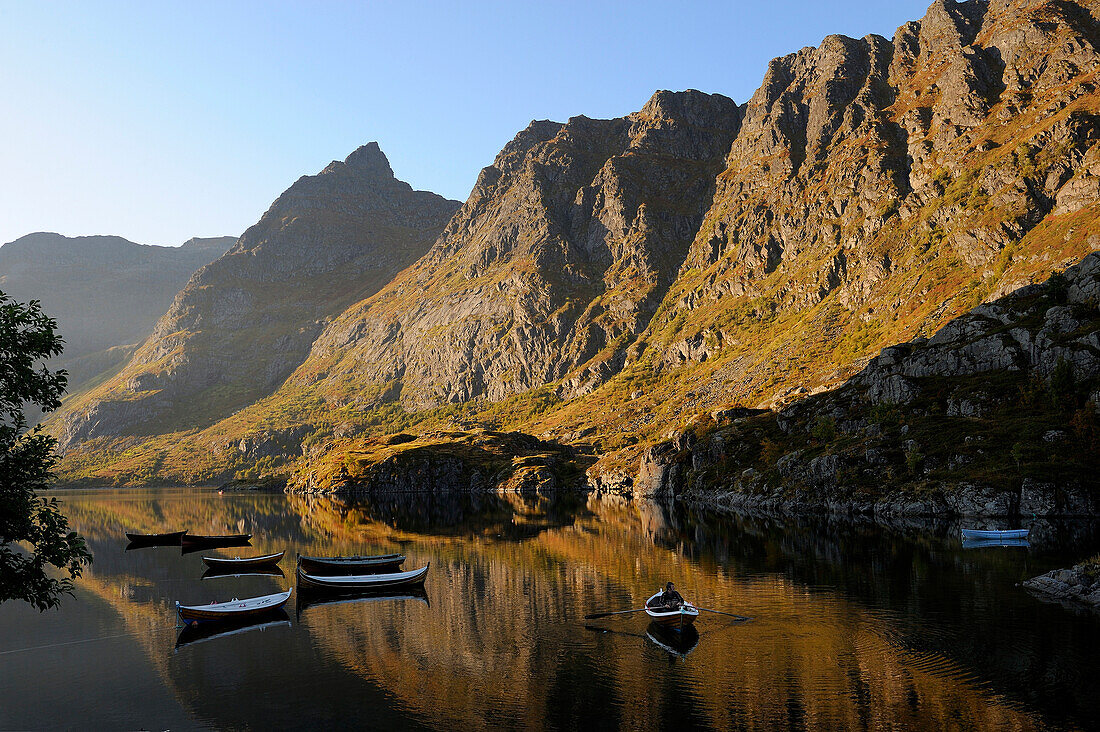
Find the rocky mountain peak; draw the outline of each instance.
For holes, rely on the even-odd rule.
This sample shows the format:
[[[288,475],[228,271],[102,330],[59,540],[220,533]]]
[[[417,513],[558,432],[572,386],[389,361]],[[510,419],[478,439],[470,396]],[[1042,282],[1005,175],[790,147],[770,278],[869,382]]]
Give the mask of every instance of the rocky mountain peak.
[[[344,160],[344,165],[352,169],[359,175],[385,181],[394,180],[395,177],[386,156],[381,150],[377,142],[372,141],[356,149]]]

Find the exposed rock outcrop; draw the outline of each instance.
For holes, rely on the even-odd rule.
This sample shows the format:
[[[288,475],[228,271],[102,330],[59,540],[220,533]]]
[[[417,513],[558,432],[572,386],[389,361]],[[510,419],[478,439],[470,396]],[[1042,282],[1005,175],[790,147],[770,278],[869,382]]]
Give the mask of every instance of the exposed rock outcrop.
[[[582,488],[585,459],[567,447],[545,442],[523,433],[447,432],[419,436],[396,434],[374,439],[349,441],[301,464],[291,478],[287,491],[295,493],[333,493],[347,496],[381,493],[483,493],[545,495],[560,490]]]

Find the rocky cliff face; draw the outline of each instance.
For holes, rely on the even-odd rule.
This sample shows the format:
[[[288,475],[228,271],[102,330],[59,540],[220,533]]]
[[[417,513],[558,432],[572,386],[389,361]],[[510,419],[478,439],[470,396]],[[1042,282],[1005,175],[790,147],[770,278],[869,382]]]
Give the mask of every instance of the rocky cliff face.
[[[1028,286],[952,321],[931,337],[886,349],[840,389],[804,399],[778,412],[717,412],[645,452],[632,491],[643,496],[684,496],[725,505],[754,506],[783,510],[830,510],[883,515],[980,515],[987,516],[1094,515],[1100,512],[1100,498],[1095,491],[1100,443],[1100,252],[1042,284]]]
[[[666,317],[653,323],[655,359],[667,369],[724,356],[735,363],[709,376],[711,391],[774,400],[784,367],[799,372],[799,382],[835,383],[854,370],[870,347],[929,333],[982,299],[997,296],[1073,262],[1098,245],[1087,226],[1094,215],[1074,216],[1100,201],[1096,168],[1100,131],[1094,75],[1098,65],[1096,6],[1051,2],[956,2],[937,0],[922,20],[899,27],[892,41],[874,35],[857,40],[832,35],[820,45],[773,61],[759,90],[750,101],[711,206],[670,295]],[[783,321],[793,338],[779,337],[768,321]]]
[[[308,361],[294,378],[299,384],[344,382],[349,392],[364,383],[390,386],[385,393],[414,409],[487,397],[493,401],[561,379],[565,394],[583,393],[618,368],[631,341],[646,325],[669,286],[700,223],[724,155],[739,126],[741,110],[726,97],[692,92],[658,92],[639,112],[621,119],[593,120],[578,116],[567,123],[535,122],[517,136],[481,174],[471,196],[423,260],[374,297],[343,314],[319,338]]]
[[[121,374],[68,411],[57,426],[62,447],[91,437],[164,432],[209,424],[273,391],[303,359],[326,320],[356,301],[368,296],[424,253],[459,205],[431,193],[421,192],[396,179],[376,143],[356,149],[345,161],[333,163],[317,175],[302,177],[276,200],[259,222],[247,231],[230,251],[195,274]]]
[[[19,301],[41,300],[44,310],[58,321],[58,330],[65,339],[65,352],[50,365],[69,372],[69,393],[80,391],[86,382],[112,367],[121,367],[121,359],[150,334],[158,317],[163,314],[176,294],[196,270],[224,254],[236,239],[232,237],[193,239],[178,247],[140,245],[117,236],[68,237],[45,232],[30,234],[0,247],[0,289]]]

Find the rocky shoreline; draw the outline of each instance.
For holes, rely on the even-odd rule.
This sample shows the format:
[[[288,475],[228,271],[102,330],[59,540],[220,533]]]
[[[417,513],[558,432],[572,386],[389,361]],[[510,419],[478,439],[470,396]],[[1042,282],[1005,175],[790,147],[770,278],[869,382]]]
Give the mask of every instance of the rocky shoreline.
[[[1056,569],[1021,583],[1021,585],[1039,599],[1048,602],[1057,602],[1071,608],[1086,607],[1100,613],[1100,564],[1092,560],[1069,569]]]

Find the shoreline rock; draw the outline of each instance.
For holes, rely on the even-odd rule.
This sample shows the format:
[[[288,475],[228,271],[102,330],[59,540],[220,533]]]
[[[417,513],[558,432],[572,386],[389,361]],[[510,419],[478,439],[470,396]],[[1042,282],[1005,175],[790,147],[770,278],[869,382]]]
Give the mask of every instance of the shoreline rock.
[[[1100,567],[1095,563],[1085,563],[1069,569],[1056,569],[1023,582],[1021,586],[1039,599],[1045,602],[1057,602],[1071,608],[1087,607],[1100,614]]]

